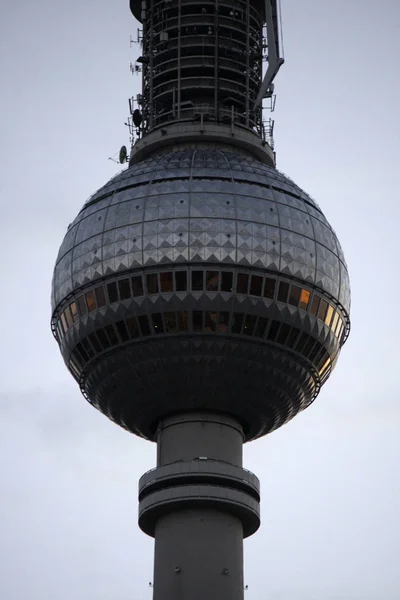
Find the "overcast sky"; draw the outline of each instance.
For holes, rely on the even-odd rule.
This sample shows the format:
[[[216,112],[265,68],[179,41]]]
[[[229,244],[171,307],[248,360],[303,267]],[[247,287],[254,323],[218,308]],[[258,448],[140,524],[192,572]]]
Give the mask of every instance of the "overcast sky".
[[[107,158],[129,141],[125,122],[129,96],[139,92],[139,79],[129,74],[129,62],[139,56],[139,47],[129,48],[129,35],[136,37],[137,24],[130,15],[127,0],[38,0],[31,2],[0,0],[0,194],[2,205],[0,228],[2,287],[0,371],[0,600],[151,600],[153,542],[137,527],[137,480],[142,473],[155,465],[155,446],[121,430],[86,403],[64,365],[50,331],[50,286],[55,257],[66,230],[87,197],[120,169]],[[286,63],[276,80],[277,101],[275,134],[278,166],[316,199],[337,232],[347,257],[352,285],[352,331],[336,369],[314,405],[285,427],[245,448],[245,466],[256,473],[262,481],[262,527],[245,545],[246,600],[400,600],[400,512],[399,307],[399,110],[400,3],[396,0],[282,0]]]

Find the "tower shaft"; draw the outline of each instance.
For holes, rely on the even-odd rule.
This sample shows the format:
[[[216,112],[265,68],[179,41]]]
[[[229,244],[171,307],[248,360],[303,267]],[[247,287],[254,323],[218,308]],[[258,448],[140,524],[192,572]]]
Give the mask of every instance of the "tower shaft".
[[[155,537],[154,588],[154,600],[201,600],[205,598],[223,600],[243,600],[243,538],[253,533],[259,527],[259,485],[256,477],[242,468],[243,431],[241,426],[229,416],[209,413],[188,413],[168,418],[161,422],[157,435],[157,468],[145,474],[139,482],[139,524],[144,531]]]

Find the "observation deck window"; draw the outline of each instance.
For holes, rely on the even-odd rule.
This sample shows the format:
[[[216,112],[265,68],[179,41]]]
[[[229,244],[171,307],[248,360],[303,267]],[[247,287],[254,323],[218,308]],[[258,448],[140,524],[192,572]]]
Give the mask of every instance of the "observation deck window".
[[[238,272],[237,281],[237,293],[246,294],[248,293],[249,274],[239,273]]]
[[[138,323],[136,317],[130,317],[126,319],[126,323],[129,334],[132,339],[134,339],[140,335],[140,333]]]
[[[112,282],[107,284],[107,288],[108,296],[110,304],[111,304],[118,301],[118,292],[116,282]]]
[[[300,297],[301,293],[301,288],[295,285],[292,285],[290,290],[289,299],[289,303],[293,306],[298,307]]]
[[[87,304],[88,312],[92,312],[93,311],[97,308],[96,304],[95,295],[93,289],[85,294],[86,304]]]
[[[150,335],[150,329],[148,321],[147,316],[139,316],[138,319],[141,332],[143,336]]]
[[[106,301],[104,288],[102,285],[95,288],[95,295],[98,309],[106,305]]]
[[[83,316],[87,314],[87,308],[84,295],[82,295],[77,298],[77,302],[79,310],[81,316]]]
[[[206,290],[209,291],[218,291],[219,283],[219,272],[217,271],[207,271],[206,274]]]
[[[131,297],[131,293],[130,284],[129,278],[125,278],[118,281],[119,295],[121,300],[125,300],[130,298]]]
[[[143,290],[142,277],[140,274],[139,276],[135,276],[131,278],[131,283],[132,287],[133,297],[139,297],[144,295]]]
[[[324,321],[326,316],[328,307],[328,303],[323,299],[321,299],[318,312],[318,318],[323,321]]]
[[[285,282],[286,281],[282,281],[279,283],[278,294],[278,298],[277,296],[278,301],[286,303],[287,301],[289,290],[289,283]]]
[[[175,277],[176,291],[187,291],[187,272],[185,271],[178,271],[175,273]]]
[[[149,295],[157,294],[159,293],[158,280],[157,273],[153,274],[148,274],[146,279],[147,285],[147,290]]]
[[[155,313],[152,315],[153,327],[156,334],[160,334],[164,333],[164,329],[162,317],[161,313]]]
[[[270,326],[267,336],[267,339],[271,341],[275,341],[280,325],[280,322],[275,320],[272,320]]]
[[[266,298],[273,299],[275,294],[276,280],[268,277],[265,278],[264,287],[264,297]]]
[[[119,321],[114,325],[116,325],[118,333],[122,342],[125,342],[129,340],[129,334],[126,326],[124,321]]]
[[[302,288],[300,296],[299,308],[305,311],[307,311],[308,306],[310,297],[310,292],[307,290]]]
[[[312,300],[310,312],[312,316],[317,317],[318,313],[319,304],[321,299],[317,294],[314,294]]]
[[[244,313],[234,313],[233,318],[232,332],[235,333],[240,334],[241,332],[244,317]]]
[[[204,272],[201,270],[197,271],[192,271],[191,281],[192,291],[203,291],[203,276]]]
[[[221,291],[228,292],[232,292],[233,280],[233,273],[231,272],[224,272],[224,270],[221,274]]]
[[[173,291],[173,276],[172,272],[160,272],[160,288],[162,293],[174,292]]]
[[[251,280],[250,291],[250,295],[259,296],[261,296],[262,290],[263,278],[260,276],[252,275]]]

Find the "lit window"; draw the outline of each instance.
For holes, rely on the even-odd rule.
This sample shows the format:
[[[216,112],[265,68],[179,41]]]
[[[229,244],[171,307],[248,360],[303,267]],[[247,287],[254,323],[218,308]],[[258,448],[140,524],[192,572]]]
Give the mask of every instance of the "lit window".
[[[261,276],[254,276],[254,275],[251,277],[250,294],[256,296],[261,296],[263,279]]]
[[[340,340],[341,336],[343,332],[344,326],[344,324],[342,320],[340,320],[340,324],[337,328],[337,332],[336,334],[339,340]]]
[[[107,285],[107,290],[110,304],[118,301],[118,292],[116,282],[112,282],[108,284]]]
[[[335,312],[332,323],[331,324],[331,328],[334,333],[336,333],[336,329],[337,323],[339,319],[339,314],[336,310]]]
[[[289,284],[286,282],[281,281],[279,284],[278,293],[278,298],[277,296],[278,301],[287,303],[287,301],[289,289]]]
[[[77,298],[77,302],[79,309],[80,315],[83,316],[87,314],[87,308],[85,300],[84,295],[82,295]]]
[[[161,292],[167,293],[169,292],[173,292],[173,276],[172,272],[161,272],[160,275],[160,286]]]
[[[91,312],[95,310],[96,309],[96,305],[95,296],[93,291],[90,291],[85,294],[85,295],[88,311]]]
[[[105,306],[106,302],[104,288],[101,284],[101,286],[99,286],[94,290],[96,298],[98,308]]]
[[[68,306],[64,311],[64,313],[68,328],[72,326],[73,322],[71,312]]]
[[[248,287],[249,275],[247,274],[239,273],[237,276],[237,293],[246,294],[248,293]]]
[[[153,323],[154,331],[157,334],[162,334],[164,331],[162,317],[161,313],[156,313],[152,315],[152,319]]]
[[[274,320],[272,321],[271,322],[270,327],[267,335],[267,339],[271,341],[274,341],[278,332],[280,326],[280,322]]]
[[[231,272],[222,272],[221,275],[221,291],[228,292],[232,292],[233,282],[233,273]]]
[[[164,315],[165,328],[166,332],[172,333],[177,331],[178,330],[177,325],[177,321],[175,312],[165,312]]]
[[[139,276],[135,276],[131,278],[132,292],[133,290],[133,297],[136,297],[143,296],[143,290],[142,277],[140,274]]]
[[[301,292],[301,288],[295,285],[292,285],[290,290],[289,299],[289,304],[290,304],[296,307],[298,306]]]
[[[314,294],[311,305],[310,314],[316,317],[318,313],[319,304],[321,299],[317,294]]]
[[[150,335],[150,330],[149,323],[147,317],[148,316],[142,315],[144,316],[139,316],[138,319],[141,331],[143,336],[147,336]]]
[[[72,316],[73,322],[75,322],[79,319],[78,318],[77,306],[75,302],[73,302],[70,304],[70,308]]]
[[[339,333],[341,329],[342,321],[341,317],[339,316],[335,331],[334,332],[337,337],[339,337]]]
[[[218,291],[219,277],[219,273],[216,271],[207,271],[206,274],[206,290],[209,291]]]
[[[321,368],[319,372],[320,377],[326,370],[327,370],[331,363],[331,361],[330,356],[325,362]]]
[[[321,300],[318,312],[318,318],[323,321],[325,320],[326,315],[328,307],[328,302],[323,299],[321,299]]]
[[[203,289],[203,271],[197,271],[197,270],[191,272],[191,287],[192,291],[202,291]]]
[[[193,311],[192,315],[193,323],[193,331],[202,331],[203,329],[203,324],[202,319],[203,313],[200,311]]]
[[[241,331],[242,326],[244,317],[244,313],[234,313],[233,318],[232,332],[235,333],[240,333]]]
[[[129,340],[129,335],[124,321],[119,321],[115,323],[115,324],[121,340],[123,342],[125,342]]]
[[[330,305],[328,305],[328,308],[326,313],[325,320],[326,325],[330,326],[330,325],[334,311],[334,308]]]
[[[309,302],[310,297],[310,293],[308,290],[302,289],[301,292],[300,297],[299,308],[305,311],[307,310]]]
[[[264,294],[263,294],[265,298],[273,299],[274,298],[276,283],[276,279],[269,278],[265,278],[264,289]]]
[[[148,274],[146,280],[147,278],[147,291],[149,295],[156,294],[157,294],[159,290],[158,287],[158,279],[157,274]]]
[[[130,317],[126,319],[126,323],[129,335],[131,339],[133,339],[141,335],[140,334],[140,333],[137,320],[136,317]]]
[[[185,271],[177,271],[175,274],[175,279],[176,291],[186,291],[187,289],[187,272]]]

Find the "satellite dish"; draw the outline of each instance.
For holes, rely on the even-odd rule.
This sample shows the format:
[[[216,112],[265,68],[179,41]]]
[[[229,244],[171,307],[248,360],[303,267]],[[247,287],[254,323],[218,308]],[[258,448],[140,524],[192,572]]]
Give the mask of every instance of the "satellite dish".
[[[126,162],[127,162],[127,149],[125,145],[123,145],[120,150],[119,153],[119,162],[122,164]]]
[[[136,127],[140,127],[140,126],[142,122],[142,115],[139,109],[135,109],[133,113],[133,122]]]

